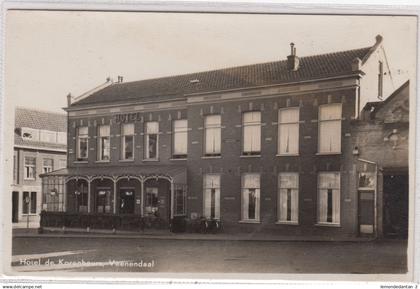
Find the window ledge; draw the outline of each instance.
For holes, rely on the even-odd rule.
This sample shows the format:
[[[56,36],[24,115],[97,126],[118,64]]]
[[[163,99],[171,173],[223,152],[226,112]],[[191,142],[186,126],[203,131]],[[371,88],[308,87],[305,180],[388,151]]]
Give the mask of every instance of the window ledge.
[[[25,181],[33,181],[37,179],[34,178],[24,178]]]
[[[239,223],[243,223],[256,224],[260,224],[261,222],[262,221],[254,220],[241,220],[237,222]]]
[[[170,161],[178,161],[179,160],[180,161],[184,161],[188,159],[186,158],[171,158]]]
[[[240,158],[260,158],[261,157],[260,153],[259,155],[242,155],[244,154],[240,155]]]
[[[221,155],[217,156],[204,156],[200,157],[203,159],[220,159],[221,157]]]
[[[134,159],[120,159],[119,162],[134,162]]]
[[[75,161],[72,163],[80,164],[84,163],[88,163],[88,160],[84,160],[82,161]]]
[[[320,152],[316,153],[316,155],[340,155],[343,153],[341,152]]]
[[[299,156],[299,154],[276,154],[277,157],[289,156],[293,156],[291,157],[295,156]]]
[[[299,224],[298,222],[286,221],[278,221],[274,224],[281,225],[291,225],[298,226]]]
[[[316,223],[315,226],[324,227],[340,227],[342,226],[338,223]]]
[[[26,214],[22,213],[21,216],[28,217],[34,216],[38,216],[38,214],[36,213],[32,213]]]
[[[110,160],[98,160],[96,161],[94,162],[96,163],[110,163]]]
[[[159,162],[159,159],[144,159],[141,161],[146,162]]]

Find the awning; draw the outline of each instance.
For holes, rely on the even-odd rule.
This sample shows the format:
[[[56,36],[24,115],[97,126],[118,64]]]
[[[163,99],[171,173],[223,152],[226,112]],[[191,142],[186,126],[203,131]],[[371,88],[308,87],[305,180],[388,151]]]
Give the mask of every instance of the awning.
[[[133,176],[143,178],[156,176],[157,177],[166,177],[172,179],[174,183],[186,184],[186,180],[187,170],[186,166],[172,165],[139,165],[135,166],[115,166],[93,167],[71,167],[62,169],[39,175],[41,178],[54,177],[83,177],[87,178],[100,177],[106,177],[117,178],[123,176]]]

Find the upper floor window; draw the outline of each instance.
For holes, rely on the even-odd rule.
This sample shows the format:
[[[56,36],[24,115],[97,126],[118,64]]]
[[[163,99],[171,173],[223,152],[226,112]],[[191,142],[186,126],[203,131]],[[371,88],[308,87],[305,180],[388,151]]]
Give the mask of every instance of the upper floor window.
[[[211,219],[220,219],[220,174],[206,174],[203,179],[204,189],[204,217]]]
[[[44,159],[43,162],[43,173],[48,173],[52,171],[53,169],[53,159]]]
[[[336,103],[332,104],[323,105],[319,106],[319,134],[318,153],[341,153],[341,129],[342,107],[341,103]]]
[[[88,156],[88,127],[86,126],[84,127],[79,127],[77,130],[77,148],[76,146],[77,154],[77,160],[81,161],[82,160],[87,160]]]
[[[100,161],[109,161],[110,159],[110,126],[108,125],[102,125],[98,127],[97,152],[98,152],[97,159]]]
[[[299,154],[299,107],[293,108],[280,109],[278,115],[278,154]]]
[[[24,178],[30,180],[34,180],[36,177],[36,158],[34,157],[25,157],[24,160]]]
[[[242,175],[242,221],[259,221],[260,217],[260,175],[253,173],[249,173]]]
[[[130,160],[134,159],[134,123],[125,123],[127,124],[122,124],[121,130],[121,138],[122,136],[121,145],[121,158],[124,160]]]
[[[205,156],[219,156],[221,153],[221,115],[209,115],[205,117],[204,125],[205,127]]]
[[[340,172],[323,172],[318,174],[318,223],[323,224],[340,224]]]
[[[243,113],[243,155],[259,155],[261,150],[261,113],[258,111],[253,111],[251,112],[247,112]]]
[[[67,167],[67,163],[66,159],[60,159],[58,163],[58,168],[56,169],[60,169],[65,168]]]
[[[175,120],[173,123],[173,158],[186,158],[187,156],[188,140],[188,121],[186,120]]]
[[[159,123],[157,122],[146,122],[145,127],[146,132],[145,136],[145,159],[157,159],[158,157],[158,141]]]
[[[278,221],[283,222],[298,223],[298,205],[299,183],[299,177],[298,173],[280,173],[278,181],[278,198],[279,202],[278,207],[279,210],[278,215]]]

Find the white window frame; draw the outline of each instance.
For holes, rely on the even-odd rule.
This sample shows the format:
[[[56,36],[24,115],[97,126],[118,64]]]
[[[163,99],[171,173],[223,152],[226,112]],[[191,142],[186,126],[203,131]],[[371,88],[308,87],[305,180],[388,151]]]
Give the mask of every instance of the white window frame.
[[[204,174],[203,177],[203,199],[204,203],[203,210],[203,215],[208,219],[220,219],[220,200],[221,178],[221,174]],[[211,218],[211,200],[212,202],[211,195],[214,189],[214,217],[215,218]]]
[[[88,138],[89,128],[86,126],[82,127],[78,127],[77,130],[77,138],[76,136],[77,142],[77,148],[76,146],[77,154],[77,160],[80,161],[84,161],[88,160],[89,154],[89,136]],[[86,141],[86,156],[82,157],[81,154],[81,148],[80,150],[82,140],[85,141]],[[80,133],[82,129],[85,130],[86,130],[86,134],[83,134],[83,135]]]
[[[342,105],[341,103],[332,103],[328,104],[320,105],[318,109],[318,154],[341,154],[342,140]],[[331,141],[332,139],[336,139],[339,143],[338,144],[338,149],[336,150],[330,149],[332,150],[324,150],[326,151],[321,150],[321,144],[322,140],[325,136],[322,135],[322,127],[327,124],[329,123],[333,123],[334,122],[339,123],[338,129],[333,137],[330,138],[330,147],[331,145]],[[322,119],[321,110],[326,107],[332,107],[334,106],[339,107],[340,111],[340,116],[335,118],[326,119]]]
[[[25,156],[24,159],[24,179],[27,180],[35,180],[36,178],[36,157],[29,156]],[[29,164],[25,161],[28,159],[33,159],[35,160],[35,164]],[[30,176],[31,174],[31,170],[32,172],[32,176]]]
[[[261,111],[249,111],[242,114],[242,155],[261,155],[261,148],[262,144],[261,140],[262,136],[261,123]],[[257,115],[259,119],[258,121],[245,122],[246,115],[251,115],[251,118],[254,118],[254,115]],[[258,133],[256,136],[252,134],[248,138],[247,135],[250,131],[253,128],[257,129]],[[248,150],[246,141],[249,139],[251,140],[250,150]],[[257,143],[256,147],[252,147],[255,140]]]
[[[300,143],[299,142],[300,126],[299,122],[300,118],[300,108],[298,107],[290,107],[286,108],[282,108],[278,110],[278,147],[277,154],[280,155],[298,155],[299,153],[299,147]],[[282,150],[282,141],[285,134],[281,132],[285,130],[286,129],[292,129],[297,130],[297,135],[296,133],[297,139],[295,140],[297,148],[291,148],[293,149],[288,151],[286,150]],[[297,111],[297,120],[283,121],[281,120],[283,115],[281,114],[286,113],[291,111]],[[287,147],[289,146],[289,142],[287,139],[286,144],[287,142]]]
[[[134,160],[135,142],[135,127],[134,123],[123,123],[121,126],[121,160]],[[126,147],[127,137],[132,137],[132,157],[128,158],[126,156]],[[131,126],[132,126],[132,131],[131,133],[127,133],[125,128]]]
[[[110,125],[99,125],[97,129],[98,136],[97,137],[97,161],[109,162],[111,158],[111,154],[110,133]],[[103,143],[104,141],[108,141],[108,158],[106,158],[105,154],[105,150],[103,150],[107,148],[103,148]],[[101,130],[101,128],[105,128],[104,129],[108,128],[108,132],[109,133],[102,135]]]
[[[174,120],[172,126],[173,132],[172,143],[173,141],[172,151],[173,149],[172,157],[175,158],[186,158],[188,154],[188,120],[186,119],[181,119],[177,120]],[[179,147],[179,142],[176,140],[180,138],[185,144],[185,151],[184,151],[178,147],[177,148],[177,143]],[[179,127],[176,125],[180,123],[185,123],[185,125]],[[177,151],[182,151],[178,153]]]
[[[341,204],[341,176],[340,172],[335,171],[333,172],[318,172],[317,191],[317,224],[321,225],[330,226],[340,226]],[[328,194],[331,189],[331,221],[328,221]],[[333,183],[325,184],[321,183],[322,176],[326,176],[330,175],[334,182]]]
[[[278,174],[278,218],[277,223],[284,224],[299,224],[299,173],[293,172],[282,172]],[[296,181],[295,185],[285,186],[282,185],[282,178],[286,178],[291,176],[294,177]],[[290,221],[287,217],[288,208],[289,210],[288,203],[289,205],[288,198],[288,192],[290,192],[290,198],[291,196],[290,205]]]
[[[204,155],[207,156],[220,156],[221,154],[221,115],[219,114],[215,114],[213,115],[208,115],[204,117]],[[210,123],[211,118],[218,118],[218,124],[217,121],[214,123]],[[214,141],[210,142],[209,143],[209,139],[211,139]],[[208,145],[211,143],[213,145]]]
[[[52,171],[53,171],[53,167],[54,161],[52,158],[44,158],[43,161],[43,173],[48,173]],[[51,161],[51,165],[46,165],[45,162],[46,160]]]
[[[261,181],[261,177],[259,173],[246,173],[241,175],[241,222],[258,223],[260,222],[260,213]],[[255,218],[251,219],[249,217],[249,196],[250,190],[253,190],[255,194]],[[258,179],[257,185],[254,187],[249,187],[245,184],[248,178],[257,177]]]
[[[145,160],[158,160],[159,158],[159,122],[154,121],[150,121],[145,123]],[[156,137],[156,157],[152,158],[150,158],[149,145],[149,139],[150,135],[154,135],[155,133]],[[157,124],[157,131],[152,133],[150,131],[149,133],[148,124],[152,124],[155,123]]]

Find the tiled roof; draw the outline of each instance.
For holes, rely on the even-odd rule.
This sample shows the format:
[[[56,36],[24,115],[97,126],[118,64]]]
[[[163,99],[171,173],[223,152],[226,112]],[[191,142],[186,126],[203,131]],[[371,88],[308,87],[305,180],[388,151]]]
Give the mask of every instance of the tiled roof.
[[[186,94],[252,87],[259,86],[290,83],[294,82],[320,79],[329,77],[353,74],[351,64],[353,60],[357,57],[362,60],[367,57],[372,47],[364,48],[305,57],[300,57],[300,65],[298,71],[291,71],[287,69],[287,60],[256,64],[196,73],[137,81],[124,83],[114,83],[70,105],[73,107],[96,104],[106,104],[140,100],[146,102],[170,99],[182,97]]]
[[[42,129],[51,131],[66,132],[67,130],[67,119],[65,114],[56,113],[36,110],[27,108],[17,107],[15,111],[15,128],[26,127],[36,129]]]
[[[53,131],[58,132],[67,132],[67,119],[65,114],[56,113],[36,110],[27,108],[17,107],[15,111],[15,125],[14,142],[15,146],[22,146],[37,149],[42,149],[49,150],[47,149],[60,150],[66,150],[66,145],[63,144],[26,140],[21,137],[18,129],[23,127]]]

